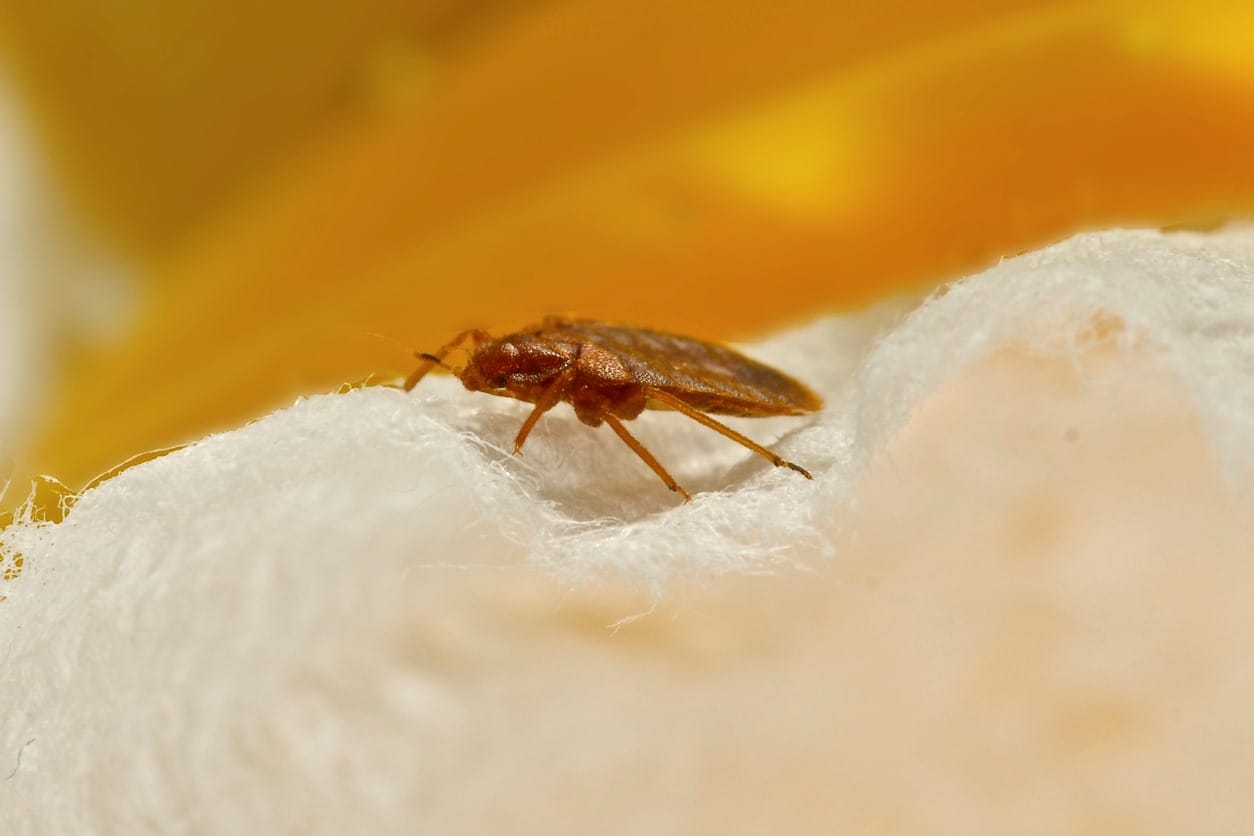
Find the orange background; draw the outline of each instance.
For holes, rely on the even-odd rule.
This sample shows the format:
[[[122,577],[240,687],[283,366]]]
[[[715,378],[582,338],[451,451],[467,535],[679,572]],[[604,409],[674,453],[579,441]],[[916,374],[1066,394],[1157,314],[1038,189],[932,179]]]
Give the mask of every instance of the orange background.
[[[554,311],[572,311],[714,337],[738,338],[962,273],[1083,228],[1117,225],[1208,224],[1254,209],[1254,12],[1242,2],[788,2],[627,0],[345,3],[223,0],[208,7],[143,0],[126,5],[0,0],[0,43],[61,182],[90,231],[135,270],[144,293],[132,329],[108,346],[66,346],[51,406],[29,464],[75,485],[134,453],[237,424],[303,393],[326,391],[375,371],[407,372],[407,348],[431,349],[465,326],[508,326]]]

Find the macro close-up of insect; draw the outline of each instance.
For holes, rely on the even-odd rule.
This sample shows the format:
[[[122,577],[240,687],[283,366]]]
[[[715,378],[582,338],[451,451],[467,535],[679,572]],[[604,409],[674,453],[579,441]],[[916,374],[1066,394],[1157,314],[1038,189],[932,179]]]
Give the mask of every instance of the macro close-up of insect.
[[[334,0],[0,3],[0,836],[127,834],[632,836],[1126,834],[1254,834],[1254,536],[1254,0],[831,0]]]
[[[571,405],[580,421],[591,427],[607,424],[673,491],[692,499],[648,449],[626,429],[622,421],[636,418],[646,409],[674,410],[725,436],[780,467],[787,467],[811,479],[810,472],[712,418],[711,414],[745,417],[790,416],[816,411],[823,405],[820,397],[795,379],[722,345],[673,334],[608,322],[549,316],[540,323],[497,339],[479,328],[463,331],[436,352],[418,354],[424,362],[405,380],[404,389],[410,390],[437,365],[455,374],[467,389],[513,398],[535,405],[515,437],[514,451],[517,455],[540,417],[563,400]],[[459,370],[445,364],[445,358],[468,340],[474,345],[468,363]]]

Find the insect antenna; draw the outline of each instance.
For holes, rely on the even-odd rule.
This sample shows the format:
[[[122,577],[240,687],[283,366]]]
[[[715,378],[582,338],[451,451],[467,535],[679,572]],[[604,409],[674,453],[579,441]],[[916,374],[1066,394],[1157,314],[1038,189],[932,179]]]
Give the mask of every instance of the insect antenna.
[[[421,352],[415,355],[420,359],[426,360],[451,372],[456,373],[456,370],[446,364],[438,357],[433,354],[424,352]]]
[[[457,370],[447,364],[436,354],[424,352],[417,352],[414,356],[424,362],[409,377],[406,382],[404,388],[410,390],[432,369],[438,366],[454,375],[458,374]]]
[[[475,345],[492,338],[485,332],[478,329],[470,329],[461,333],[435,353],[418,353],[414,355],[424,361],[407,379],[404,385],[406,391],[412,390],[423,377],[433,368],[438,365],[456,375],[457,371],[444,363],[444,358],[468,338],[473,338]]]

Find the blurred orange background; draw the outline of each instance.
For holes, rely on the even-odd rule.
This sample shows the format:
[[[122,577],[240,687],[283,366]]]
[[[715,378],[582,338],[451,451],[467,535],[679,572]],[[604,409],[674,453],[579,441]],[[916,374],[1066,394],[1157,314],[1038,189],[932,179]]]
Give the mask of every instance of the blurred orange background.
[[[465,326],[502,327],[563,310],[733,340],[948,278],[1081,229],[1118,225],[1205,225],[1251,214],[1254,198],[1254,8],[1243,2],[839,2],[463,0],[185,4],[142,0],[122,5],[0,0],[0,56],[67,213],[62,232],[119,268],[133,300],[104,337],[56,329],[45,392],[32,410],[22,468],[55,474],[73,487],[130,455],[240,423],[303,393],[328,391],[373,372],[405,373],[411,349],[429,349]]]

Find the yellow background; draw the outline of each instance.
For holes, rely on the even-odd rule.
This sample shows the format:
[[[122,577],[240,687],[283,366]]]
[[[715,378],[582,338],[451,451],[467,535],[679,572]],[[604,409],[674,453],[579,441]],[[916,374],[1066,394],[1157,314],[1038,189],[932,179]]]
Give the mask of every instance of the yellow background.
[[[76,485],[132,454],[236,424],[303,393],[326,391],[375,371],[405,373],[410,349],[432,349],[461,327],[515,325],[548,312],[571,311],[718,338],[738,338],[946,278],[1088,227],[1211,223],[1249,214],[1254,200],[1254,12],[1241,2],[843,2],[664,0],[302,3],[0,2],[0,42],[54,167],[88,229],[133,266],[145,291],[134,327],[115,345],[66,348],[54,400],[28,464]]]

